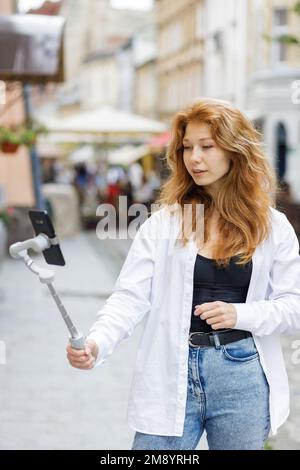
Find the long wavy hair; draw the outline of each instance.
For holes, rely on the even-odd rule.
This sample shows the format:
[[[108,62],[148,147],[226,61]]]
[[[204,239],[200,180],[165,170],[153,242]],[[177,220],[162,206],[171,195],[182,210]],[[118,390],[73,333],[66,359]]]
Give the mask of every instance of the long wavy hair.
[[[209,224],[214,210],[218,210],[219,216],[218,230],[221,236],[214,247],[213,256],[219,266],[228,266],[231,257],[237,257],[237,264],[243,265],[250,261],[257,245],[266,239],[271,229],[270,220],[270,206],[275,208],[276,202],[277,180],[276,175],[263,150],[262,135],[242,112],[226,101],[204,98],[200,98],[176,114],[171,124],[171,135],[166,154],[167,165],[170,170],[170,175],[161,188],[156,203],[181,209],[181,234],[176,241],[186,245],[190,237],[186,231],[184,209],[184,205],[189,204],[192,209],[191,233],[195,239],[198,250],[208,239]],[[210,128],[212,137],[216,143],[230,159],[230,169],[222,178],[221,188],[216,196],[212,197],[203,186],[197,185],[186,169],[183,158],[183,146],[182,142],[188,122],[207,124]],[[196,226],[196,204],[203,204],[204,212],[204,227],[201,238],[197,235]]]

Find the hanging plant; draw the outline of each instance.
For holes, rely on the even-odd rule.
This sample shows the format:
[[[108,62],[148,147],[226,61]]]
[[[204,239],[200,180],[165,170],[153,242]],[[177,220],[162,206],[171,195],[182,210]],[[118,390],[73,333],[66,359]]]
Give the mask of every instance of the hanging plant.
[[[1,151],[4,153],[15,153],[20,145],[21,144],[20,135],[15,127],[10,129],[4,127],[0,127],[0,137]]]
[[[47,129],[43,126],[39,125],[35,120],[31,120],[24,123],[26,124],[21,126],[7,127],[0,127],[0,148],[3,153],[15,153],[21,144],[30,147],[36,143],[37,137],[38,135],[47,133]]]
[[[4,153],[16,153],[17,150],[19,146],[19,144],[13,143],[6,141],[1,144],[1,151]]]

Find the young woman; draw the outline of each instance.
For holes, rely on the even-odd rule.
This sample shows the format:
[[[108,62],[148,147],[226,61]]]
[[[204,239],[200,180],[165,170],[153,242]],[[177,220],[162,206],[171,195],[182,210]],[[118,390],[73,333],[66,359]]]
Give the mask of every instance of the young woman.
[[[280,333],[291,333],[300,328],[300,267],[299,244],[294,230],[284,214],[275,209],[276,179],[262,148],[261,136],[248,119],[236,108],[221,100],[201,99],[175,115],[167,156],[171,174],[163,186],[158,203],[162,205],[140,227],[133,241],[112,294],[100,311],[87,339],[86,351],[75,351],[67,347],[69,361],[75,367],[86,369],[102,364],[112,353],[119,342],[132,334],[135,327],[142,319],[146,320],[138,350],[127,415],[129,426],[136,431],[131,449],[195,449],[205,429],[210,449],[262,449],[270,431],[274,435],[289,415],[289,387],[280,341]],[[196,228],[201,216],[204,223],[203,231]],[[184,211],[186,205],[192,210]]]

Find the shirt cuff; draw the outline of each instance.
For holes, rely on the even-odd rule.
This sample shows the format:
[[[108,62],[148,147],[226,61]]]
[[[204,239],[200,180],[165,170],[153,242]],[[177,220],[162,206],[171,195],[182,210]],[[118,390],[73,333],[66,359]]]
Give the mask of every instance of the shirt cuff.
[[[106,361],[108,356],[107,352],[108,348],[107,340],[98,333],[96,332],[92,332],[86,337],[85,341],[92,340],[97,344],[98,348],[98,354],[95,362],[94,367],[96,367],[100,365]]]
[[[235,323],[234,329],[236,329],[248,331],[252,332],[254,323],[254,313],[252,308],[246,303],[233,303],[232,305],[235,307],[237,316],[236,325]]]

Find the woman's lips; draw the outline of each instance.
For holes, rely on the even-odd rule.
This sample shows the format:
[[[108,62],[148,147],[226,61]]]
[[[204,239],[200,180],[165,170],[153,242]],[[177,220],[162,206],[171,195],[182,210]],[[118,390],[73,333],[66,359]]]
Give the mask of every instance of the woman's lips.
[[[204,171],[193,171],[193,174],[197,176],[200,176],[206,173],[208,171],[206,170]]]

